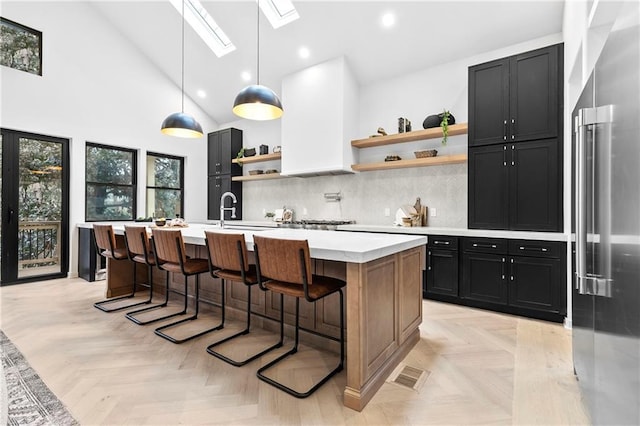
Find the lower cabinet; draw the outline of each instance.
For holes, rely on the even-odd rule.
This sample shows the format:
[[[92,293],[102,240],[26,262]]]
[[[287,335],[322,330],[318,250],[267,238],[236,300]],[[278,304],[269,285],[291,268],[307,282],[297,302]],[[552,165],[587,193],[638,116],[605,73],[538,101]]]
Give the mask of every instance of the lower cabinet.
[[[566,313],[565,244],[560,242],[525,240],[513,240],[465,237],[460,239],[460,250],[456,245],[455,250],[445,250],[428,245],[424,297],[427,298],[553,321],[562,322]]]
[[[220,220],[220,197],[226,192],[232,192],[237,197],[237,202],[234,206],[229,197],[225,201],[225,207],[236,207],[236,219],[242,219],[242,182],[237,182],[232,180],[232,175],[217,175],[208,177],[208,220]],[[225,213],[225,219],[228,220],[231,218],[229,213]]]

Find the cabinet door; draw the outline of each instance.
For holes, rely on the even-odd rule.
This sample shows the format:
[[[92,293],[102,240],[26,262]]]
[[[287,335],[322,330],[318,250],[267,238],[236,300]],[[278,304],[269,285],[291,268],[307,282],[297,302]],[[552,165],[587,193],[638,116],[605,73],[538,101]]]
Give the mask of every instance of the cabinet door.
[[[468,109],[469,121],[469,146],[475,146],[507,142],[509,110],[509,59],[507,58],[469,68],[469,105]]]
[[[208,175],[210,176],[220,174],[220,132],[213,132],[208,134],[207,140],[208,158]]]
[[[509,119],[510,131],[510,141],[523,141],[537,139],[558,137],[560,83],[559,78],[559,44],[549,47],[521,54],[511,57],[510,66],[510,115]]]
[[[562,187],[559,174],[558,144],[556,139],[548,139],[546,140],[512,144],[508,146],[510,161],[508,166],[509,170],[510,193],[509,197],[510,209],[510,229],[517,230],[546,231],[560,231],[561,221],[561,201]]]
[[[231,128],[220,131],[219,147],[220,151],[220,174],[231,174],[235,176],[242,175],[242,170],[240,166],[231,162],[242,148],[243,143],[242,136],[242,131],[234,128]]]
[[[519,307],[554,312],[560,312],[560,292],[565,291],[562,282],[562,271],[560,267],[560,260],[552,259],[528,257],[510,257],[509,293],[509,305]]]
[[[494,145],[468,149],[468,227],[480,229],[508,229],[508,174],[506,145]]]
[[[427,293],[447,295],[458,297],[458,252],[452,250],[428,249],[427,254],[427,266],[425,287]]]
[[[208,220],[220,220],[220,200],[222,195],[226,192],[231,192],[236,195],[237,201],[234,205],[228,196],[225,200],[225,208],[236,207],[236,217],[233,219],[242,220],[242,183],[232,181],[232,175],[220,175],[210,177],[209,176],[208,207]],[[231,220],[231,213],[225,213],[225,220]]]
[[[219,212],[220,204],[219,202],[222,194],[221,181],[220,176],[208,176],[208,214],[207,216],[209,220],[219,220],[220,218]]]
[[[507,304],[508,300],[508,290],[506,278],[506,256],[482,253],[463,253],[463,284],[461,290],[461,297],[474,300],[488,302],[503,304]]]

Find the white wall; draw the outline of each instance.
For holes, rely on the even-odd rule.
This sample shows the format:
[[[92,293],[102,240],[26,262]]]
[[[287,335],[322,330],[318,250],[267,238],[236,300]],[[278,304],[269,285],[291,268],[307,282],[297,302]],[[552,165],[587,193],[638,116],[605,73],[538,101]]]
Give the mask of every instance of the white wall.
[[[0,127],[62,137],[70,139],[70,173],[71,177],[70,200],[70,274],[77,273],[77,233],[75,225],[84,221],[85,211],[84,181],[85,167],[85,141],[117,146],[138,148],[138,200],[137,215],[145,215],[146,151],[185,156],[185,211],[187,219],[192,221],[206,219],[206,197],[202,197],[201,189],[206,177],[206,139],[182,139],[166,136],[160,133],[161,122],[167,115],[180,109],[180,89],[163,74],[101,17],[94,7],[85,2],[2,2],[2,16],[43,32],[43,76],[38,76],[4,67],[0,71]],[[184,108],[201,123],[206,133],[218,128],[216,123],[187,98]]]
[[[243,184],[243,218],[250,220],[263,219],[263,210],[271,211],[284,205],[294,208],[297,217],[301,219],[304,208],[309,218],[341,218],[369,224],[391,224],[396,209],[404,204],[414,204],[416,197],[420,197],[423,205],[436,208],[437,216],[429,218],[429,225],[440,227],[467,227],[467,165],[462,164],[370,172],[348,175],[247,182]],[[562,34],[556,34],[417,72],[366,86],[360,87],[358,129],[361,138],[376,133],[377,127],[384,127],[388,133],[397,133],[397,117],[408,117],[412,122],[414,130],[421,129],[425,117],[448,108],[459,122],[467,122],[468,66],[562,42]],[[426,148],[439,150],[440,155],[456,152],[466,152],[467,142],[466,134],[449,138],[448,146],[442,146],[439,139],[360,150],[360,162],[381,161],[386,155],[397,154],[404,158],[413,158],[413,151]],[[261,143],[267,143],[271,147],[279,144],[279,122],[257,123],[245,120],[222,124],[220,128],[235,127],[244,130],[244,146],[256,147]],[[324,202],[323,193],[342,191],[345,196],[341,203]],[[252,169],[280,168],[278,162],[244,165],[245,173]],[[384,215],[384,208],[391,209],[391,218]],[[322,129],[309,128],[307,132],[322,132]]]

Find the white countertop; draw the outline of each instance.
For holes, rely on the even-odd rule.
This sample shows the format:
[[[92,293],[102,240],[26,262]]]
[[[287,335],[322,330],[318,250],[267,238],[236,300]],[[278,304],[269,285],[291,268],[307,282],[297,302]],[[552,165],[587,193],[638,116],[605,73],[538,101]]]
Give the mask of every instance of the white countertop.
[[[566,242],[569,236],[562,233],[521,231],[497,230],[469,229],[463,228],[412,227],[408,227],[376,225],[342,225],[338,226],[338,231],[347,231],[377,233],[409,234],[412,235],[434,235],[472,237],[478,237],[532,240],[557,241]]]
[[[253,250],[253,234],[258,233],[262,236],[275,238],[308,240],[311,258],[354,263],[364,263],[409,249],[426,245],[428,239],[424,236],[410,235],[394,235],[378,233],[349,233],[320,230],[290,229],[278,229],[238,226],[234,230],[232,223],[227,222],[230,228],[221,229],[213,225],[201,224],[191,224],[184,228],[172,228],[181,230],[186,244],[204,245],[204,230],[227,233],[244,233],[248,250]],[[145,225],[154,230],[150,223],[138,222],[112,222],[115,234],[123,234],[125,225]],[[92,224],[78,224],[79,227],[90,228]]]

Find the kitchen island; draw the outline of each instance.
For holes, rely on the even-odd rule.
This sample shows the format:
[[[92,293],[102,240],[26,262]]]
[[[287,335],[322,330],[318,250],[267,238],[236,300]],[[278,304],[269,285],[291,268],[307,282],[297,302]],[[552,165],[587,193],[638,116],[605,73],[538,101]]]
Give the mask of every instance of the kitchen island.
[[[316,272],[346,280],[346,385],[343,395],[344,406],[361,411],[394,369],[420,339],[418,327],[422,320],[422,280],[427,239],[422,236],[351,233],[295,229],[274,229],[251,227],[220,228],[210,225],[193,224],[186,228],[181,228],[189,254],[206,258],[204,247],[204,230],[231,233],[243,233],[249,250],[253,251],[253,233],[267,237],[308,240]],[[332,335],[339,335],[337,300],[329,298],[309,306],[301,321],[314,331]],[[109,261],[107,269],[107,296],[112,297],[127,293],[130,289],[131,265],[122,261]],[[227,307],[241,309],[246,300],[242,300],[243,284],[233,284],[231,291],[227,291]],[[267,317],[278,318],[280,306],[268,295],[263,295],[263,302],[257,302],[255,309],[262,310]],[[209,283],[212,278],[203,274],[201,282],[202,289],[220,287]],[[121,239],[124,229],[123,223],[113,223],[115,232]],[[183,278],[176,276],[174,285],[178,288]],[[285,318],[290,318],[289,313],[285,304]],[[208,298],[215,300],[217,294],[212,293]],[[82,224],[82,228],[90,228],[91,224]]]

